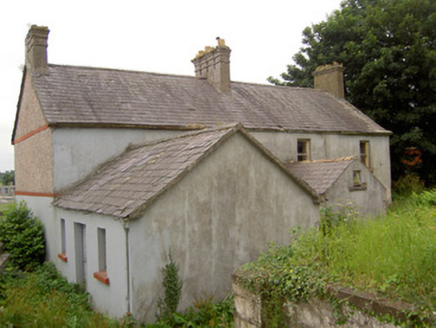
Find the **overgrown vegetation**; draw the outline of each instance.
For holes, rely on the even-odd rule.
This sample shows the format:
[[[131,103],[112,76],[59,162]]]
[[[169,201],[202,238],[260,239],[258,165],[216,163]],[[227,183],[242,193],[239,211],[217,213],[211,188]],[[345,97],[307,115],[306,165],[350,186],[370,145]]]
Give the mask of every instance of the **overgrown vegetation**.
[[[46,263],[32,272],[25,272],[10,268],[0,278],[0,327],[54,327],[129,327],[128,318],[121,322],[114,321],[92,311],[88,301],[88,294],[81,289],[78,285],[69,283],[58,273],[53,264]]]
[[[243,269],[247,278],[243,283],[249,288],[268,287],[263,293],[285,297],[296,301],[309,298],[314,295],[325,296],[325,284],[337,282],[360,290],[371,291],[379,295],[395,299],[400,299],[415,305],[418,312],[414,320],[416,325],[424,325],[420,320],[428,319],[436,308],[436,191],[425,191],[420,194],[413,193],[406,202],[403,197],[400,204],[395,204],[386,216],[373,219],[357,218],[350,208],[345,207],[335,213],[326,208],[320,228],[310,230],[304,234],[294,231],[293,242],[287,247],[272,245],[267,253],[263,255],[255,262],[246,265]]]
[[[22,270],[32,270],[38,267],[43,263],[45,256],[45,242],[42,223],[33,215],[24,202],[22,202],[18,205],[12,204],[6,211],[3,218],[0,218],[0,240],[3,244],[5,251],[10,254],[10,260],[14,266]]]

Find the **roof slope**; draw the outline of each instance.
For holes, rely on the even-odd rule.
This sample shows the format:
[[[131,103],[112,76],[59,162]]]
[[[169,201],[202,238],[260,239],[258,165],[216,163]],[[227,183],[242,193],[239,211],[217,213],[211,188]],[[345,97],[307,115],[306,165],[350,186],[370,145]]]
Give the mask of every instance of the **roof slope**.
[[[204,79],[192,77],[106,69],[49,65],[49,75],[33,75],[34,86],[49,124],[76,124],[96,126],[115,125],[162,128],[167,127],[188,129],[240,121],[247,129],[268,129],[298,131],[318,131],[356,133],[389,133],[344,100],[338,99],[329,93],[319,90],[232,82],[230,94],[220,94]]]
[[[223,142],[239,131],[244,135],[299,184],[315,199],[317,199],[316,193],[302,181],[294,176],[259,143],[252,137],[239,125],[208,130],[159,141],[147,144],[129,149],[119,157],[103,166],[100,170],[75,187],[58,197],[54,204],[59,207],[69,209],[86,211],[114,216],[122,218],[131,217],[137,217],[142,210],[152,201],[177,182],[186,173]]]
[[[288,164],[287,166],[294,174],[298,176],[304,181],[320,195],[324,194],[337,180],[344,171],[355,159],[354,157],[347,157],[331,160],[312,161],[304,162],[296,162]]]

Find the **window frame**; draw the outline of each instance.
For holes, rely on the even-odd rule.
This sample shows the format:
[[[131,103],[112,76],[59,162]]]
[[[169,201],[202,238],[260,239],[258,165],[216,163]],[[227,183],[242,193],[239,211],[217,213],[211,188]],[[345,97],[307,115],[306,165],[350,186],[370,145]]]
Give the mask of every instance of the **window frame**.
[[[60,235],[61,247],[61,251],[62,252],[58,253],[58,258],[62,260],[64,262],[68,262],[67,254],[66,239],[66,223],[64,218],[61,218],[60,221]]]
[[[98,227],[97,230],[97,241],[98,271],[93,274],[94,278],[98,280],[104,284],[109,285],[109,278],[107,274],[107,243],[106,245],[107,240],[106,229]]]
[[[297,139],[297,161],[300,162],[309,161],[311,160],[310,149],[311,149],[310,144],[310,139],[305,139],[301,138],[303,139]]]

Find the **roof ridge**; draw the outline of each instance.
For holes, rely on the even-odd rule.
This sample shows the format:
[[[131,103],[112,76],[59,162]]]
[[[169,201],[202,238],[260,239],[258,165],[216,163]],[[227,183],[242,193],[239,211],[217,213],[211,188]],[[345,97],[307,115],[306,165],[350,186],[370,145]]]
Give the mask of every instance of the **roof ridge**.
[[[166,73],[153,72],[145,71],[130,69],[115,68],[105,67],[85,66],[81,65],[75,65],[55,64],[48,64],[49,67],[58,67],[78,69],[95,70],[106,71],[121,72],[137,74],[144,74],[157,76],[161,76],[176,77],[185,78],[200,79],[200,78],[190,75],[186,75]]]
[[[142,143],[136,144],[129,144],[125,151],[128,151],[136,149],[147,146],[151,146],[170,141],[185,138],[196,136],[205,133],[209,133],[218,131],[223,130],[239,130],[244,127],[242,123],[238,122],[239,123],[227,124],[220,126],[209,128],[207,127],[200,130],[196,130],[191,132],[185,133],[178,135],[159,139],[148,141]]]

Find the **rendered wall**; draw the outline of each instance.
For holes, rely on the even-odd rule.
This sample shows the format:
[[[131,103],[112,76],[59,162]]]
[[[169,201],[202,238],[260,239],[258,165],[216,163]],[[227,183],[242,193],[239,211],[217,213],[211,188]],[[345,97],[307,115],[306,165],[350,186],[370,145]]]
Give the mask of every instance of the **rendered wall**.
[[[54,183],[56,191],[60,191],[65,189],[85,178],[107,161],[120,155],[127,148],[129,144],[137,144],[174,136],[184,132],[183,131],[132,129],[120,129],[72,128],[63,128],[54,130],[53,135],[54,169]]]
[[[376,215],[384,213],[387,207],[387,201],[379,196],[385,194],[385,189],[381,183],[371,173],[362,163],[355,161],[346,169],[336,183],[327,191],[326,196],[330,204],[334,204],[339,203],[343,205],[349,204],[362,215]],[[354,187],[353,174],[354,169],[360,171],[362,185],[365,184],[364,188]]]
[[[286,174],[282,171],[241,135],[236,134],[222,145],[147,209],[142,218],[131,222],[131,263],[133,300],[132,307],[133,316],[139,320],[153,320],[157,310],[156,305],[158,298],[163,295],[161,270],[166,262],[166,255],[171,247],[173,259],[180,264],[180,275],[184,282],[181,310],[191,305],[196,297],[204,299],[205,295],[215,295],[217,301],[229,292],[231,285],[230,275],[241,264],[254,259],[266,248],[268,242],[274,241],[280,244],[287,244],[290,240],[290,228],[300,226],[304,228],[312,226],[319,220],[319,209],[310,196]]]
[[[114,317],[121,317],[128,312],[128,289],[126,241],[126,233],[120,220],[107,216],[86,213],[75,211],[68,211],[61,209],[57,209],[55,218],[53,224],[53,233],[51,236],[51,254],[56,254],[55,258],[51,260],[67,279],[71,282],[77,282],[76,271],[77,260],[75,233],[74,223],[80,223],[85,225],[86,270],[85,274],[86,288],[90,295],[93,308],[99,312]],[[106,247],[107,275],[109,278],[109,285],[105,284],[93,277],[94,272],[99,271],[98,263],[98,246],[97,229],[102,228],[106,230]],[[67,262],[62,261],[57,255],[61,250],[61,236],[60,219],[65,219],[66,237],[66,250]]]
[[[383,185],[386,189],[386,199],[390,200],[391,194],[390,157],[389,140],[389,136],[383,136],[346,135],[322,133],[314,134],[305,133],[253,132],[253,136],[263,144],[278,157],[281,161],[297,160],[297,139],[310,139],[311,157],[312,160],[329,159],[352,156],[360,157],[360,141],[369,141],[370,145],[370,168],[372,172]]]

